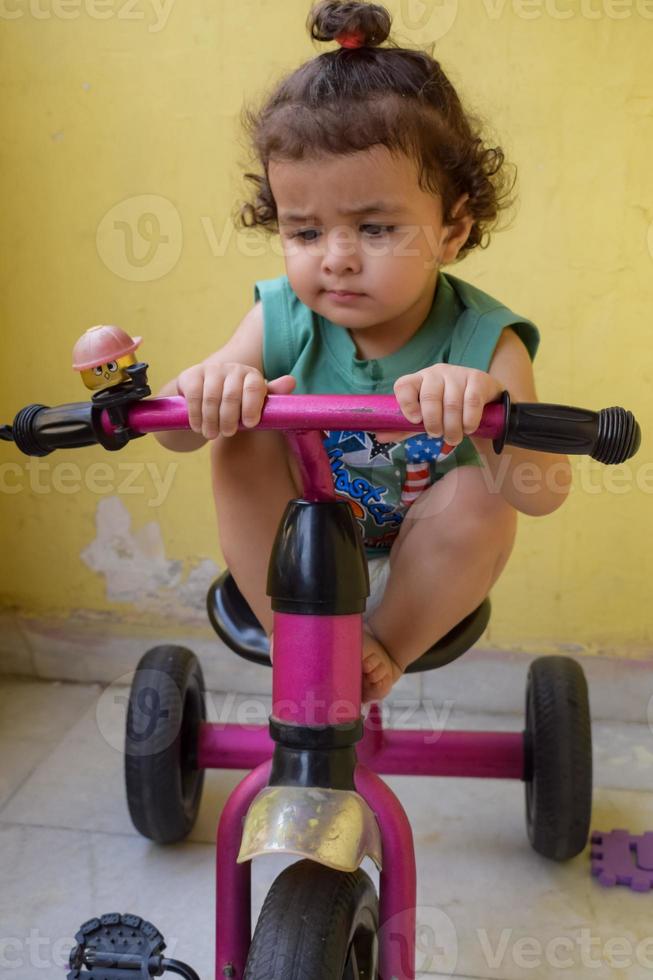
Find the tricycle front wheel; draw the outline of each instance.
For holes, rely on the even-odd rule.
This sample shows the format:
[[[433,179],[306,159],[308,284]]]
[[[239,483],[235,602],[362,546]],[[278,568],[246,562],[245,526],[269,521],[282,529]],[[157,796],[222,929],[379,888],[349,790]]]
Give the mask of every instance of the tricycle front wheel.
[[[300,860],[287,868],[276,878],[264,902],[252,939],[243,980],[269,980],[276,977],[293,980],[378,980],[378,898],[372,881],[362,869],[351,872],[338,871],[308,860]]]

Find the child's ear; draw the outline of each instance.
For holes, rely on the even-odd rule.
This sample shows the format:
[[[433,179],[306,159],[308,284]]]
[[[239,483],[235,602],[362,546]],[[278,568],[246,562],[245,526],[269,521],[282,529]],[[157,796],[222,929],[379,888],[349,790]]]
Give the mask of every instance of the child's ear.
[[[457,200],[452,210],[452,216],[457,220],[464,220],[471,217],[468,212],[467,203],[469,199],[469,193],[464,193]]]
[[[454,260],[470,234],[474,219],[468,212],[465,205],[469,197],[469,193],[464,193],[455,202],[451,210],[451,222],[446,226],[447,230],[443,242],[443,264]]]

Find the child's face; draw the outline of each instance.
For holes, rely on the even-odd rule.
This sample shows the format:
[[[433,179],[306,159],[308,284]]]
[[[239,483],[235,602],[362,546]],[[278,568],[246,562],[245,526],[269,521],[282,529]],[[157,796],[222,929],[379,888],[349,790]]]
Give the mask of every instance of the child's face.
[[[394,322],[405,322],[412,309],[419,314],[419,327],[430,307],[439,267],[453,260],[469,234],[473,218],[464,216],[451,225],[442,224],[441,198],[422,190],[418,185],[416,164],[404,154],[393,156],[385,146],[378,146],[349,155],[331,155],[308,161],[271,160],[267,172],[276,204],[287,273],[292,289],[305,305],[332,321],[354,330]],[[346,213],[380,201],[392,207],[359,215]],[[338,299],[329,292],[348,290],[361,295]],[[462,209],[466,195],[462,196],[454,207]],[[306,216],[303,220],[292,220],[293,212]]]

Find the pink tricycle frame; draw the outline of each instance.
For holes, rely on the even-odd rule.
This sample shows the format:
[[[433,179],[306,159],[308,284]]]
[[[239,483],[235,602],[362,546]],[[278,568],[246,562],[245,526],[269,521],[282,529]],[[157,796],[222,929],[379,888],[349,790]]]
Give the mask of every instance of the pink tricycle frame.
[[[355,789],[373,811],[380,833],[382,860],[379,883],[379,977],[383,980],[415,980],[415,948],[416,870],[412,833],[405,810],[379,774],[524,779],[524,732],[427,732],[420,730],[383,730],[380,706],[372,702],[364,722],[362,739],[356,745]],[[286,724],[317,726],[333,724],[329,709],[338,704],[337,723],[361,719],[362,614],[331,616],[273,612],[275,644],[271,716]],[[199,734],[198,768],[251,769],[231,793],[221,814],[217,831],[215,980],[243,978],[251,939],[251,861],[237,862],[245,816],[256,795],[269,783],[274,744],[267,726],[203,723]],[[298,461],[303,482],[303,501],[338,500],[320,430],[357,429],[423,431],[423,425],[407,422],[394,396],[318,395],[267,396],[258,429],[282,429]],[[189,428],[186,402],[182,397],[153,398],[130,407],[129,424],[135,433]],[[501,438],[505,419],[503,404],[488,404],[475,435],[490,439]],[[382,926],[397,915],[404,939]],[[104,411],[101,424],[109,435],[115,428]]]

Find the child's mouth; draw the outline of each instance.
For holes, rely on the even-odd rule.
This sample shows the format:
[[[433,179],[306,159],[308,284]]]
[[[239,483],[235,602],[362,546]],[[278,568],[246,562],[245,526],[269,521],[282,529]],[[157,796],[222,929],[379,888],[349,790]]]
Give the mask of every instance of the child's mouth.
[[[347,302],[363,298],[365,294],[350,292],[326,291],[326,295],[331,299],[335,301]]]

